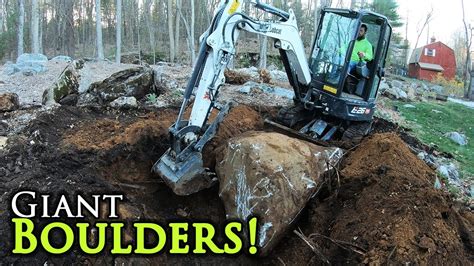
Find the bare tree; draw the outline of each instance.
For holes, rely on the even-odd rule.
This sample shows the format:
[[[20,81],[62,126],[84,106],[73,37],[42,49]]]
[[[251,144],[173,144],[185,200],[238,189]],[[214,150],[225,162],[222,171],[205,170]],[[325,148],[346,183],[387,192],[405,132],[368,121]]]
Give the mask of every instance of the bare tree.
[[[356,8],[357,0],[351,0],[350,7],[350,9],[355,9]]]
[[[191,65],[194,65],[196,59],[195,46],[195,2],[194,0],[190,0],[191,2],[191,26],[190,30],[191,48]]]
[[[101,9],[101,0],[95,0],[96,22],[96,37],[97,53],[97,57],[102,60],[105,58],[104,55],[103,45],[102,32],[102,28]]]
[[[31,23],[32,41],[32,47],[33,53],[39,53],[40,50],[39,45],[39,15],[38,0],[32,0],[32,19]]]
[[[25,16],[24,7],[24,0],[19,0],[19,7],[18,26],[18,31],[17,35],[18,39],[18,43],[17,48],[18,56],[24,53],[24,39],[23,41],[24,35],[24,14]]]
[[[122,25],[122,0],[117,0],[116,5],[116,52],[115,59],[116,63],[120,63],[121,61],[121,45]]]
[[[174,62],[175,60],[175,50],[173,22],[173,15],[172,17],[173,11],[173,0],[168,0],[167,3],[168,3],[167,10],[168,22],[169,42],[169,58],[170,62]]]
[[[191,14],[191,28],[188,23],[182,12],[181,7],[179,4],[177,7],[177,12],[183,23],[185,27],[186,32],[186,36],[189,52],[190,50],[191,61],[191,65],[194,65],[195,60],[195,56],[194,37],[194,12],[192,9]],[[191,9],[195,8],[194,7],[194,0],[191,0]]]
[[[465,62],[464,67],[464,73],[463,77],[464,85],[464,98],[470,98],[472,93],[471,78],[472,65],[471,58],[471,50],[473,34],[474,27],[473,29],[470,23],[469,26],[466,21],[464,5],[464,0],[461,0],[463,17],[463,22],[465,33],[465,41],[466,53],[467,53]]]
[[[181,7],[181,0],[176,0],[176,6],[175,25],[175,30],[176,28],[175,35],[175,50],[177,54],[180,54],[180,17],[181,17],[178,13],[178,9],[182,8]]]
[[[417,37],[415,45],[414,49],[418,47],[419,40],[425,28],[431,21],[433,17],[433,9],[432,7],[428,13],[427,13],[424,21],[422,26],[420,30],[417,31]]]
[[[152,28],[151,17],[151,4],[152,4],[151,0],[147,0],[145,3],[145,11],[144,9],[145,15],[144,13],[145,21],[149,37],[149,41],[150,47],[153,53],[153,63],[156,64],[156,53],[155,34],[153,26]]]

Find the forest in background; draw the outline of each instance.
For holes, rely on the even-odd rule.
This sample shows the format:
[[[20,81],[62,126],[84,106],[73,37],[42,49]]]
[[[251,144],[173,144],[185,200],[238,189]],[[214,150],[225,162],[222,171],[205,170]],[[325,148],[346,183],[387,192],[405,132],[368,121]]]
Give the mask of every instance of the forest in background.
[[[196,55],[199,37],[207,28],[217,7],[221,1],[216,0],[58,0],[0,0],[0,62],[13,61],[22,53],[42,53],[50,58],[60,54],[77,58],[83,57],[113,60],[119,62],[122,54],[138,54],[142,60],[152,64],[161,61],[191,64]],[[397,0],[261,0],[284,10],[293,9],[298,19],[298,24],[305,47],[310,48],[321,9],[325,7],[360,9],[368,9],[387,16],[395,30],[390,47],[388,65],[395,70],[405,70],[410,52],[410,44],[403,32],[408,32],[409,22],[403,20],[399,13]],[[465,23],[465,31],[454,31],[451,44],[456,55],[458,80],[467,80],[470,70],[470,54],[466,52],[472,47],[472,26]],[[258,67],[263,68],[267,67],[267,54],[275,53],[265,38],[260,39],[254,35],[243,33],[240,43],[246,43],[245,48],[259,55]],[[426,12],[425,20],[417,26],[418,38],[413,46],[417,47],[422,44],[426,30],[433,17],[433,10],[421,11]],[[244,8],[246,12],[260,19],[266,19],[262,13],[250,8],[248,3]],[[278,55],[275,55],[273,62],[278,63]],[[244,54],[249,51],[237,51]]]

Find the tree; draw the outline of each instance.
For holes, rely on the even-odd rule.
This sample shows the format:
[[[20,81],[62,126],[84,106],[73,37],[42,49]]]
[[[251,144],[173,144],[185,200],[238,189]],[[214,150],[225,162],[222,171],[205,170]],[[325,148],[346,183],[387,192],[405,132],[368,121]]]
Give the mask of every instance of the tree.
[[[104,55],[103,47],[102,30],[101,8],[101,0],[95,0],[96,21],[96,39],[97,51],[97,55],[98,59],[102,60],[105,58]]]
[[[183,23],[185,27],[186,33],[186,37],[191,59],[191,65],[194,65],[196,54],[195,56],[194,35],[194,22],[195,18],[194,9],[194,0],[190,0],[191,2],[191,26],[190,26],[183,13],[180,5],[177,5],[177,12]]]
[[[115,59],[116,63],[120,63],[121,59],[121,45],[122,25],[122,0],[117,0],[116,5],[117,10],[116,13],[116,50]]]
[[[374,0],[371,6],[371,9],[376,12],[380,14],[385,15],[389,20],[392,26],[392,27],[396,28],[397,27],[401,27],[403,24],[399,15],[397,11],[398,7],[396,0]]]
[[[175,45],[173,23],[173,15],[172,17],[173,11],[173,0],[168,0],[167,2],[168,4],[167,9],[168,23],[169,43],[169,58],[170,62],[174,62],[175,60]]]
[[[150,49],[151,49],[153,53],[153,57],[154,65],[156,62],[156,49],[154,28],[152,27],[151,18],[152,20],[151,13],[151,4],[152,4],[151,0],[147,0],[145,3],[145,8],[144,12],[147,12],[144,14],[146,26],[148,32],[149,38]]]
[[[33,53],[38,53],[40,52],[39,43],[39,13],[38,0],[32,0],[32,24],[31,28],[32,34],[32,47]]]
[[[19,0],[19,7],[18,26],[18,36],[17,34],[18,39],[17,52],[18,56],[24,53],[24,14],[25,16],[24,7],[24,0]]]
[[[473,32],[474,28],[469,24],[469,26],[466,21],[464,5],[464,0],[461,0],[462,7],[463,21],[464,28],[465,32],[465,43],[466,53],[467,53],[465,62],[464,67],[464,73],[463,77],[464,85],[464,98],[470,98],[472,93],[471,78],[472,65],[471,58],[471,49],[473,37]]]
[[[431,7],[431,10],[427,12],[427,13],[424,20],[422,25],[420,29],[418,30],[417,31],[417,37],[415,45],[415,48],[417,48],[419,41],[420,38],[426,26],[431,22],[433,15],[433,10]]]

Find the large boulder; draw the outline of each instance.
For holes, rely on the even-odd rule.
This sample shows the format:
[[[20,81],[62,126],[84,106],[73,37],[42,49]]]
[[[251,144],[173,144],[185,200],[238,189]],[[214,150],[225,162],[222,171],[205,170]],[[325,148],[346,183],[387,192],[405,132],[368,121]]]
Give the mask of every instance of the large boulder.
[[[153,90],[153,69],[146,67],[136,67],[123,70],[113,74],[108,78],[102,81],[94,83],[89,87],[88,92],[99,96],[102,102],[110,102],[120,97],[124,96],[129,97],[133,96],[137,99],[141,99]]]
[[[25,75],[31,75],[36,74],[47,71],[47,69],[45,65],[48,61],[47,57],[45,55],[41,54],[30,54],[26,53],[21,55],[17,58],[16,65],[20,72],[24,74]]]
[[[408,100],[408,95],[405,91],[398,87],[390,87],[384,91],[383,94],[385,96],[391,99],[399,100],[403,100],[404,101]]]
[[[342,150],[338,148],[328,148],[322,147],[277,133],[257,132],[251,132],[230,140],[218,160],[216,170],[220,183],[219,194],[224,204],[228,219],[236,219],[245,220],[251,217],[257,217],[259,229],[257,244],[261,255],[266,255],[276,244],[286,230],[321,185],[323,174],[336,165],[342,156]]]
[[[79,82],[78,75],[74,68],[70,63],[63,71],[60,75],[57,81],[50,87],[45,90],[43,94],[42,101],[42,105],[48,105],[61,102],[63,99],[72,94],[78,94]],[[64,101],[70,103],[71,97]],[[77,103],[77,96],[75,100]]]
[[[13,93],[2,93],[4,94],[0,94],[0,112],[4,112],[13,111],[18,109],[20,105],[19,102],[19,98],[17,94]]]

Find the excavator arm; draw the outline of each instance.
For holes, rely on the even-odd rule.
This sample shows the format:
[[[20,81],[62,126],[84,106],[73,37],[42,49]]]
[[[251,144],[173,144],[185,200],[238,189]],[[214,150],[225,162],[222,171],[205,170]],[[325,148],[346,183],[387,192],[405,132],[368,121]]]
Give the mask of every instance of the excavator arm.
[[[153,171],[159,174],[177,195],[189,195],[212,185],[213,181],[203,166],[202,151],[205,145],[215,134],[220,123],[229,110],[229,105],[219,107],[216,100],[220,86],[225,82],[224,72],[228,64],[234,57],[239,34],[242,30],[266,36],[275,39],[275,47],[279,49],[290,81],[295,89],[298,99],[303,97],[300,86],[307,86],[311,80],[311,76],[304,50],[303,42],[300,37],[295,16],[292,10],[286,12],[258,1],[222,0],[209,28],[202,36],[199,54],[194,67],[193,72],[185,90],[184,97],[177,120],[169,129],[172,146],[153,166]],[[272,14],[279,18],[279,21],[268,22],[255,19],[241,12],[245,1],[256,8]],[[183,120],[185,110],[194,95],[194,100],[189,120]],[[209,116],[215,107],[220,110],[217,118],[208,124]]]

